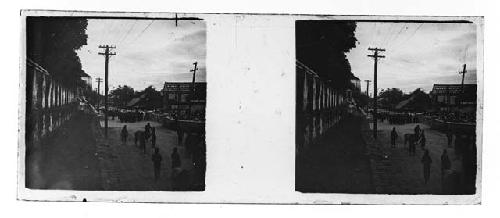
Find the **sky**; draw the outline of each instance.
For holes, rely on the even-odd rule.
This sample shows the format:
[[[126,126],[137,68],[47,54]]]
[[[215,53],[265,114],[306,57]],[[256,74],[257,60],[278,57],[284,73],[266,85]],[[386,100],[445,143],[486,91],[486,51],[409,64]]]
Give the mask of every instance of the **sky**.
[[[363,91],[367,90],[365,80],[373,81],[374,59],[366,56],[374,53],[367,49],[373,47],[383,48],[387,50],[379,54],[386,56],[378,61],[378,89],[399,88],[407,93],[419,88],[427,92],[431,91],[433,84],[460,84],[462,77],[458,72],[462,70],[464,62],[467,66],[467,72],[465,76],[465,83],[476,83],[476,54],[477,48],[475,24],[455,23],[392,23],[370,22],[358,22],[356,27],[355,36],[358,41],[355,48],[346,54],[351,65],[352,71],[361,81]],[[373,82],[370,82],[370,96],[373,90]]]
[[[88,36],[87,44],[77,51],[81,61],[83,70],[93,78],[93,88],[98,88],[95,78],[100,77],[104,79],[104,56],[97,54],[104,51],[97,46],[102,45],[113,45],[117,47],[111,50],[117,54],[111,57],[109,64],[109,86],[110,90],[121,85],[128,85],[138,91],[151,85],[158,90],[162,89],[164,82],[192,82],[192,75],[193,63],[198,61],[198,70],[195,78],[198,83],[206,81],[205,59],[206,55],[206,29],[205,22],[200,20],[180,20],[177,27],[174,20],[145,20],[123,19],[89,19],[86,32]],[[101,92],[105,89],[101,83]]]

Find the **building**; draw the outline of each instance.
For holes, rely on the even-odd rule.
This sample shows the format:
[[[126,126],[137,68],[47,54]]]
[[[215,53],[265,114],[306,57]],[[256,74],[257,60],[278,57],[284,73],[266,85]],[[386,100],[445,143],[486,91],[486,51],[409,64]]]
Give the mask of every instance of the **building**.
[[[361,83],[359,78],[353,75],[351,79],[351,82],[355,90],[355,91],[360,92],[361,92]]]
[[[464,84],[462,89],[462,84],[434,84],[433,88],[430,94],[434,106],[436,110],[441,111],[455,111],[474,112],[476,108],[477,102],[477,84]]]
[[[342,114],[341,107],[345,100],[344,91],[337,90],[333,85],[320,77],[317,73],[301,62],[296,60],[297,83],[296,108],[296,148],[298,152],[308,147],[313,144],[329,129],[339,122]]]
[[[167,113],[174,114],[178,115],[183,118],[195,119],[199,119],[204,120],[205,115],[206,99],[206,82],[201,82],[195,83],[194,90],[193,93],[192,87],[192,83],[188,82],[165,82],[162,91],[161,89],[163,104],[163,111]]]

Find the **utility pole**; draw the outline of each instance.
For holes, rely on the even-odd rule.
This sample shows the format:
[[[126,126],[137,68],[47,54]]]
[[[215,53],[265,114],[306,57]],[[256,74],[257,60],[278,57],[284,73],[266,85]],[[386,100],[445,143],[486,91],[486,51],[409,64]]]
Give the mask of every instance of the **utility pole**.
[[[100,85],[102,81],[103,83],[102,78],[98,77],[97,79],[96,77],[96,82],[98,83],[97,92],[98,93],[97,98],[98,96],[97,101],[97,107],[99,110],[100,98]]]
[[[376,140],[377,137],[377,109],[378,107],[377,102],[378,104],[377,97],[377,67],[378,59],[381,58],[385,58],[385,56],[381,55],[379,55],[379,52],[384,52],[385,50],[386,49],[376,48],[368,48],[369,51],[373,51],[374,52],[372,55],[368,55],[366,56],[374,58],[374,90],[373,97],[374,101],[373,102],[374,106],[373,115],[373,135]]]
[[[371,81],[372,80],[365,80],[367,86],[366,89],[366,94],[369,98],[369,85]]]
[[[100,52],[97,54],[105,56],[105,77],[104,81],[105,87],[105,97],[104,102],[105,106],[105,110],[104,114],[105,118],[105,135],[106,139],[108,135],[108,97],[107,99],[108,93],[108,71],[109,57],[117,54],[114,52],[110,52],[110,48],[111,49],[117,48],[114,46],[104,45],[100,45],[99,48],[103,48],[104,50],[104,52]]]
[[[463,64],[463,69],[460,73],[459,71],[459,74],[462,74],[461,89],[460,105],[461,106],[462,106],[462,102],[464,94],[464,82],[465,74],[467,73],[466,68],[466,64]]]
[[[191,118],[191,113],[192,101],[194,97],[195,93],[195,79],[196,71],[198,70],[197,66],[197,62],[195,62],[193,63],[194,67],[190,72],[193,72],[192,84],[191,89],[191,94],[189,102],[189,107],[188,116],[190,120]]]

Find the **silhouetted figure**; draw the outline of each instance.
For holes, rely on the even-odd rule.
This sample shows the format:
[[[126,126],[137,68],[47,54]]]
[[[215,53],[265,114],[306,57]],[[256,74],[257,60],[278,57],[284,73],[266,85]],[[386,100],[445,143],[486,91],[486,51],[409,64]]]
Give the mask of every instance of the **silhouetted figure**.
[[[172,163],[172,167],[173,169],[178,168],[181,166],[181,162],[179,154],[177,148],[174,148],[172,153],[171,155]]]
[[[424,154],[421,160],[421,161],[423,165],[423,170],[425,185],[429,181],[430,175],[430,169],[432,161],[432,160],[429,154],[429,151],[426,149]]]
[[[156,134],[155,127],[152,127],[151,132],[151,144],[154,149],[156,146]]]
[[[184,132],[179,128],[177,130],[178,141],[178,145],[181,146],[183,141],[184,136]]]
[[[409,154],[410,156],[414,156],[416,153],[416,144],[418,143],[417,136],[413,134],[411,134],[409,138]]]
[[[391,147],[394,148],[396,147],[396,140],[398,136],[397,132],[396,131],[395,127],[394,126],[391,132]]]
[[[123,144],[126,144],[128,136],[128,134],[127,125],[124,125],[121,131],[121,140]]]
[[[139,140],[139,146],[141,150],[142,148],[144,155],[146,152],[146,148],[145,144],[146,144],[145,132],[143,131],[136,131],[134,135],[135,137],[134,142],[137,147],[137,143]]]
[[[441,157],[441,172],[442,176],[444,175],[446,171],[451,169],[451,162],[447,153],[447,151],[448,150],[444,149],[442,154]]]
[[[422,149],[425,149],[426,143],[426,138],[424,132],[424,130],[421,130],[420,138],[419,143],[420,141],[420,145]]]
[[[148,139],[149,139],[151,132],[151,126],[149,122],[145,125],[145,138]]]
[[[419,137],[420,133],[421,130],[419,125],[415,125],[417,126],[414,128],[414,133],[417,137],[418,135]]]
[[[449,148],[452,147],[453,135],[452,131],[449,130],[449,132],[448,130],[446,134],[447,138],[447,143]]]
[[[154,176],[155,180],[158,180],[160,176],[160,170],[162,158],[161,154],[159,152],[159,148],[155,148],[155,151],[153,155],[152,154],[152,159],[154,167]]]

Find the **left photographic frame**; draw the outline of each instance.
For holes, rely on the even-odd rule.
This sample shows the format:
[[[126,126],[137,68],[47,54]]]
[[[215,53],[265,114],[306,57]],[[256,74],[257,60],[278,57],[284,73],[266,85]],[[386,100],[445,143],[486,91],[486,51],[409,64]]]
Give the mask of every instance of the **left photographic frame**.
[[[206,22],[199,18],[172,14],[168,18],[102,16],[39,16],[34,13],[23,18],[24,36],[21,63],[21,86],[19,187],[34,190],[117,191],[205,191],[206,162],[205,121],[206,95]]]

